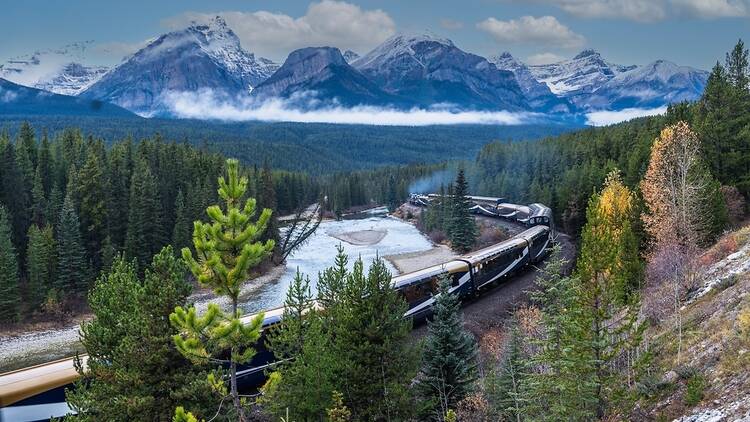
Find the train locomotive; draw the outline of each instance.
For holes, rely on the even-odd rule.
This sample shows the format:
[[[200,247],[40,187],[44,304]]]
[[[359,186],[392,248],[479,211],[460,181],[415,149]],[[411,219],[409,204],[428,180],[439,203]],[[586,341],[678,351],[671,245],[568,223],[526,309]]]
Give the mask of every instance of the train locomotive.
[[[419,323],[431,315],[440,280],[445,277],[451,281],[450,291],[456,294],[463,300],[479,295],[531,264],[541,261],[547,254],[554,239],[554,229],[551,210],[542,204],[520,205],[506,203],[502,198],[495,198],[471,196],[471,212],[491,217],[506,219],[528,227],[525,231],[499,243],[443,263],[414,272],[395,276],[392,280],[393,288],[402,294],[408,304],[408,309],[404,316]],[[64,389],[71,388],[78,375],[74,368],[73,357],[36,366],[0,374],[0,420],[27,421],[46,420],[52,417],[63,416],[70,411],[64,400]],[[254,390],[264,382],[266,373],[277,363],[273,353],[267,349],[265,340],[268,330],[282,321],[283,307],[264,311],[263,331],[256,347],[257,352],[251,362],[240,367],[238,371],[239,387],[245,391]],[[411,195],[409,202],[414,205],[426,206],[441,197],[437,195]],[[243,322],[248,322],[258,315],[243,316]],[[80,359],[85,366],[85,354]]]

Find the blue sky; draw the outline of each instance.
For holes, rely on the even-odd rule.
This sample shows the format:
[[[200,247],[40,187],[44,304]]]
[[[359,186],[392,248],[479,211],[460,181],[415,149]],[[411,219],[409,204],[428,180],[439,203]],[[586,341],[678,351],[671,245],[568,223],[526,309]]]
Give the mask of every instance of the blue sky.
[[[522,60],[536,63],[571,57],[584,48],[595,48],[611,61],[626,64],[644,64],[660,57],[681,64],[708,69],[730,49],[739,37],[750,39],[750,0],[469,0],[447,1],[411,0],[350,0],[346,2],[327,0],[313,2],[285,0],[151,1],[136,0],[109,2],[85,0],[52,1],[46,0],[24,0],[4,3],[0,18],[0,61],[40,49],[57,48],[73,42],[93,40],[89,61],[112,65],[151,38],[169,30],[221,13],[241,38],[244,48],[275,60],[283,60],[292,49],[308,45],[330,45],[363,53],[396,31],[429,31],[451,39],[464,50],[484,55],[509,51]]]

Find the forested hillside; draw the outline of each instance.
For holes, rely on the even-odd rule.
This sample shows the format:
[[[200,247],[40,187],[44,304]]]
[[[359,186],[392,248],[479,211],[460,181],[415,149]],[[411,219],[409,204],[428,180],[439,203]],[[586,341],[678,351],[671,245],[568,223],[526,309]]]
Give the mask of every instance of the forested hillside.
[[[496,142],[485,146],[478,155],[475,168],[471,175],[474,190],[480,194],[506,197],[513,201],[524,203],[536,201],[551,205],[562,228],[571,233],[578,233],[585,220],[585,211],[589,196],[600,186],[609,172],[616,167],[621,171],[624,184],[635,189],[646,172],[651,145],[664,126],[679,121],[686,121],[702,140],[702,155],[713,176],[723,188],[726,197],[737,198],[737,192],[746,197],[750,194],[750,96],[747,91],[747,62],[740,53],[745,45],[740,43],[723,65],[718,63],[712,71],[704,96],[696,103],[682,103],[670,107],[666,115],[643,118],[612,126],[582,130],[533,142]]]
[[[9,129],[12,138],[24,120],[32,120],[37,131],[47,130],[51,134],[56,134],[70,127],[80,128],[83,132],[111,143],[124,138],[140,139],[153,137],[158,132],[164,140],[189,143],[198,147],[205,146],[212,150],[239,159],[247,165],[262,165],[267,162],[272,168],[316,174],[358,170],[374,167],[420,163],[435,163],[453,160],[473,159],[482,146],[494,140],[506,140],[535,139],[572,130],[577,127],[563,124],[551,124],[508,126],[478,125],[448,125],[417,127],[394,126],[250,122],[238,123],[209,122],[196,120],[122,119],[48,117],[1,116],[0,126]]]

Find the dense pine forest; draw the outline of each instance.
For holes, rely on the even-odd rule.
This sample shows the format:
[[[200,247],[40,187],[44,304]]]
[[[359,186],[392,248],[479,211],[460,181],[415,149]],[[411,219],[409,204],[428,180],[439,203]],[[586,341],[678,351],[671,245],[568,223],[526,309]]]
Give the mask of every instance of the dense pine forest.
[[[159,135],[136,142],[128,139],[107,144],[101,139],[86,135],[78,129],[67,129],[54,137],[38,136],[30,123],[21,123],[14,139],[6,132],[0,133],[1,169],[0,224],[4,238],[13,247],[3,248],[5,280],[0,285],[4,293],[1,307],[3,320],[16,321],[37,314],[53,317],[83,308],[81,300],[100,272],[109,268],[118,253],[135,260],[142,269],[163,246],[170,244],[177,250],[191,243],[193,221],[204,217],[206,207],[217,200],[217,178],[223,172],[225,159],[221,154],[184,143],[165,142]],[[249,178],[248,196],[257,198],[260,205],[274,210],[274,217],[292,213],[320,200],[325,211],[338,215],[351,208],[379,204],[396,205],[407,197],[410,182],[443,167],[439,165],[394,167],[313,177],[304,173],[273,170],[267,164],[244,166],[242,170]],[[267,237],[275,238],[277,234],[269,232]],[[270,230],[278,230],[275,223]]]
[[[473,125],[443,125],[422,127],[355,125],[250,122],[234,123],[186,120],[95,118],[80,117],[36,116],[32,118],[36,128],[56,134],[70,127],[79,128],[83,133],[111,142],[126,138],[138,139],[151,138],[158,132],[166,141],[187,142],[196,147],[206,147],[213,151],[241,160],[244,164],[261,166],[266,163],[275,169],[306,172],[312,174],[328,174],[345,171],[355,171],[368,168],[425,163],[438,163],[448,160],[473,159],[482,146],[494,140],[508,140],[537,139],[544,136],[560,134],[581,127],[571,124],[533,124],[513,126]],[[0,119],[0,126],[8,129],[11,137],[15,137],[22,123],[31,118],[23,116],[4,115]]]

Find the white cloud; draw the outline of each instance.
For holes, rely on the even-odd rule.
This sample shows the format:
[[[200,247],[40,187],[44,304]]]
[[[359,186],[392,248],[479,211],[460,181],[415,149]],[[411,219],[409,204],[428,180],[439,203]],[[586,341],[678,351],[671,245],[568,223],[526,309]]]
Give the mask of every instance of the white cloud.
[[[532,55],[527,57],[526,63],[530,65],[540,65],[560,62],[566,58],[556,54],[548,52],[544,52],[546,53],[541,53]]]
[[[586,114],[586,124],[594,126],[604,126],[622,122],[641,117],[664,114],[667,110],[666,106],[650,109],[634,108],[630,108],[617,111],[599,111],[591,112]]]
[[[222,16],[240,39],[244,48],[259,55],[281,61],[294,49],[312,46],[334,46],[344,50],[367,51],[395,33],[396,26],[392,18],[385,12],[379,9],[365,10],[356,5],[341,1],[324,0],[309,5],[305,15],[296,18],[285,14],[263,11],[248,12],[228,11],[212,13],[187,12],[164,21],[165,25],[173,29],[185,27],[192,21],[205,22],[218,15]]]
[[[707,19],[730,17],[745,17],[750,15],[750,0],[670,0],[677,11],[689,16]]]
[[[516,113],[504,111],[491,112],[469,111],[452,111],[445,109],[413,109],[408,111],[370,106],[361,106],[349,108],[334,105],[314,110],[304,110],[296,108],[288,101],[276,98],[260,102],[252,98],[237,99],[231,101],[208,90],[197,92],[172,92],[165,97],[166,102],[176,116],[183,118],[210,119],[229,121],[280,121],[310,123],[364,124],[388,126],[410,126],[470,124],[517,125],[532,121],[539,116],[532,113]]]
[[[646,23],[655,22],[674,16],[681,16],[702,19],[710,19],[726,17],[741,17],[750,15],[750,0],[534,0],[539,2],[553,5],[575,16],[583,18],[604,18],[623,19]]]
[[[502,21],[491,17],[477,24],[478,28],[490,34],[497,42],[523,43],[553,45],[568,48],[580,48],[585,42],[585,38],[561,23],[553,16],[534,17],[530,16],[524,16],[517,19]]]
[[[457,30],[463,28],[464,24],[462,21],[455,20],[446,18],[440,20],[440,26],[445,29],[450,30]]]
[[[589,18],[622,18],[642,22],[651,22],[663,19],[666,15],[665,5],[663,0],[539,0],[542,2],[552,4],[573,15],[578,17]]]

